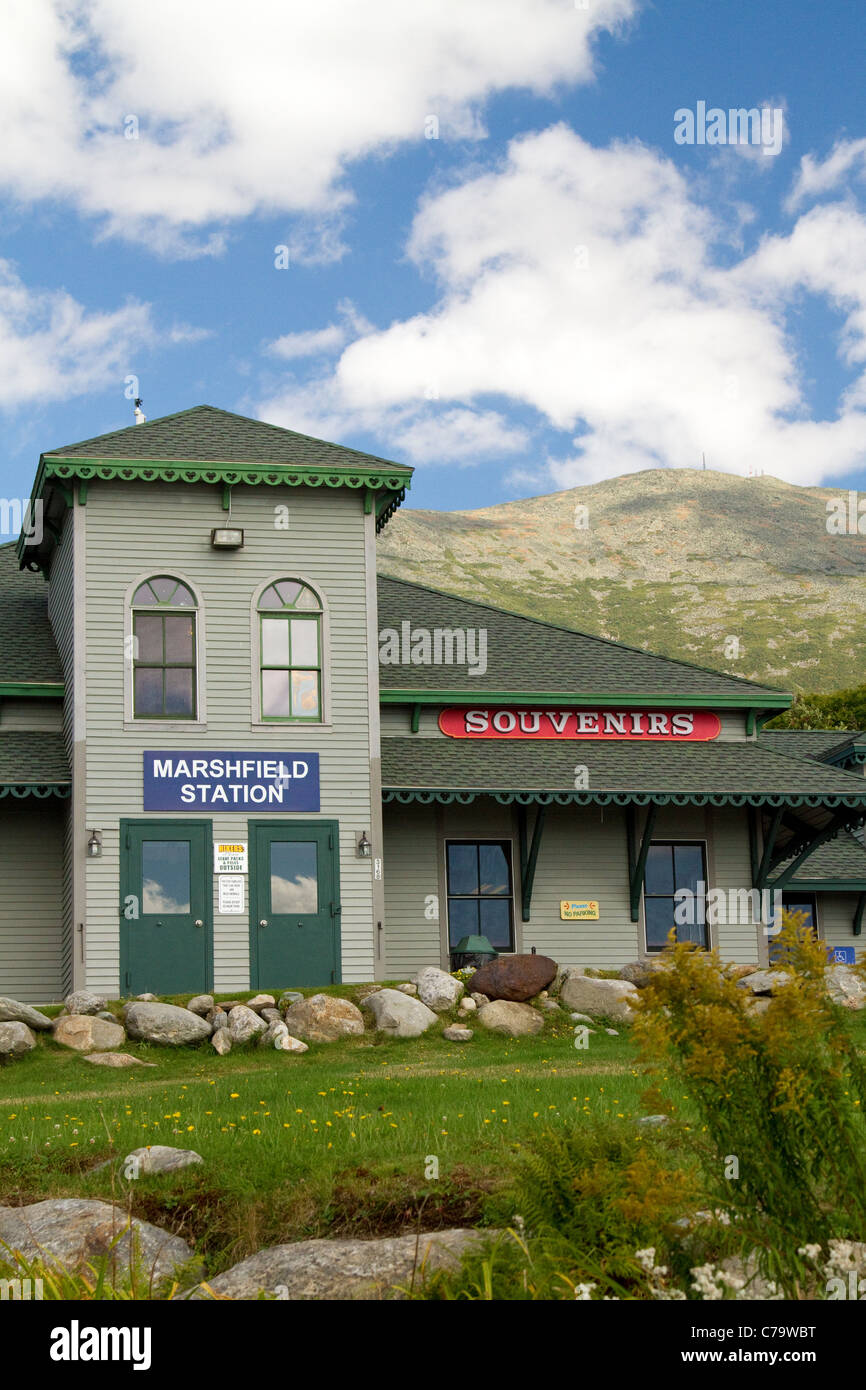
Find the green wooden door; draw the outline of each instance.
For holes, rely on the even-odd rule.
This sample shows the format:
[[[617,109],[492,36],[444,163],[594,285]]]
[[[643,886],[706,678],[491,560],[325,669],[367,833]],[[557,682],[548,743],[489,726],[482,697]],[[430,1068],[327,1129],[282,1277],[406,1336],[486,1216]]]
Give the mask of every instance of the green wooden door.
[[[202,992],[212,988],[212,821],[121,821],[121,989],[124,994]]]
[[[251,988],[280,988],[326,985],[340,981],[340,929],[338,823],[334,821],[276,822],[272,819],[266,822],[249,821],[250,871]]]

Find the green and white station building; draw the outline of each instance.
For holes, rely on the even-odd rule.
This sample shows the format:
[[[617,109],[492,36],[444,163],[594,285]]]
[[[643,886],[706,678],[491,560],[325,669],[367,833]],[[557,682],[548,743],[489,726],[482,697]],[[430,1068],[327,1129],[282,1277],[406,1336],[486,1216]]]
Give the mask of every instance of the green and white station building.
[[[0,551],[0,995],[47,1003],[80,986],[113,995],[293,987],[406,977],[427,964],[447,965],[460,939],[481,933],[500,951],[543,952],[563,964],[615,967],[663,948],[670,928],[737,961],[766,961],[773,944],[768,902],[803,907],[829,948],[859,949],[866,896],[866,735],[761,730],[792,699],[787,693],[376,574],[376,536],[406,495],[412,469],[204,405],[42,454],[27,531]]]

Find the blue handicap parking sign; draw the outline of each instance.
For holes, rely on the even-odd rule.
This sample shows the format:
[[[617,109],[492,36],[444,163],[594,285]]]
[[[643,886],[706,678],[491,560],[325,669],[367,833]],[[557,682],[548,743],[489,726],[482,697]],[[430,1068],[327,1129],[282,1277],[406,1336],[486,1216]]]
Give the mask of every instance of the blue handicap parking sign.
[[[841,963],[852,965],[856,964],[856,955],[854,947],[833,947],[828,949],[828,957],[834,963]]]

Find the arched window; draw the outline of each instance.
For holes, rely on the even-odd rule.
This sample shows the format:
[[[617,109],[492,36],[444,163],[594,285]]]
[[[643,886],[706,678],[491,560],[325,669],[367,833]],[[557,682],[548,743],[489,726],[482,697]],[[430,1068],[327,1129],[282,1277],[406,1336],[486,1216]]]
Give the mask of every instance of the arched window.
[[[133,666],[133,714],[136,719],[196,719],[196,685],[196,599],[187,585],[172,576],[155,576],[140,584],[132,599]]]
[[[257,606],[260,629],[260,670],[261,716],[263,721],[322,721],[322,602],[314,590],[297,580],[283,579],[270,584],[260,596]]]

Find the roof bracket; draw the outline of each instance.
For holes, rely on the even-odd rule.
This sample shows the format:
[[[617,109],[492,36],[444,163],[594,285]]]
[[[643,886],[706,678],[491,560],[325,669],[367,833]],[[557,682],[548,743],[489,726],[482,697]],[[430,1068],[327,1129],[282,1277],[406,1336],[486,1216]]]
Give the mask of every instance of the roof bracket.
[[[639,908],[645,868],[658,809],[657,803],[652,802],[648,804],[646,820],[639,850],[635,853],[637,845],[636,820],[636,813],[633,805],[628,806],[626,812],[627,840],[629,868],[630,906],[631,920],[636,923],[639,919]]]
[[[411,732],[416,735],[419,730],[421,710],[421,704],[417,702],[413,704],[411,712]]]
[[[755,881],[753,886],[762,890],[767,884],[767,875],[769,871],[775,847],[779,829],[782,822],[785,807],[777,807],[775,811],[765,840],[763,853],[759,864]]]
[[[852,924],[852,934],[859,937],[862,933],[862,924],[864,912],[866,908],[866,892],[861,892],[858,898]]]
[[[373,488],[366,487],[364,491],[364,514],[368,515],[373,513],[376,494]]]
[[[86,506],[88,487],[88,479],[80,479],[77,484],[77,494],[78,504],[81,506]]]
[[[231,511],[231,499],[232,493],[231,484],[227,483],[224,483],[222,493],[222,509],[225,511]]]
[[[535,871],[545,822],[546,810],[545,805],[540,805],[537,811],[530,845],[528,840],[527,825],[527,814],[525,806],[518,806],[518,812],[522,921],[526,922],[530,921],[531,903]]]

